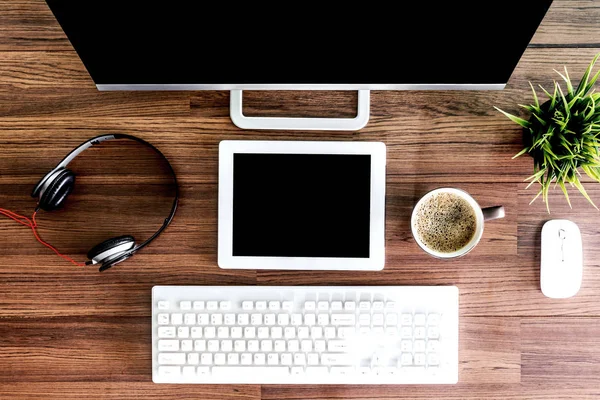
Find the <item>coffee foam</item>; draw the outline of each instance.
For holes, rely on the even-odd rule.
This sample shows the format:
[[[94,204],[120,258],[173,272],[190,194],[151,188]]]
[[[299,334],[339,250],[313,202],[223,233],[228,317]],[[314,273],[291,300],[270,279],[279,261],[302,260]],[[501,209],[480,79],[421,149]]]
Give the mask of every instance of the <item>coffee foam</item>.
[[[435,194],[424,200],[417,211],[416,226],[416,231],[423,245],[434,251],[442,253],[451,253],[459,250],[466,246],[471,240],[476,232],[477,222],[475,211],[469,202],[460,196],[453,193],[442,192]]]

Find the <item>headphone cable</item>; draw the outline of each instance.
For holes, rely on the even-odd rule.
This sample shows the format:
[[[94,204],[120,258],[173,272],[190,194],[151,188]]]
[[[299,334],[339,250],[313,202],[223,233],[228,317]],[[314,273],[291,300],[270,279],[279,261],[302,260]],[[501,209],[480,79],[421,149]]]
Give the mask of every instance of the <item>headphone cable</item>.
[[[32,216],[31,219],[8,210],[0,208],[0,214],[1,214],[19,223],[32,229],[32,231],[37,241],[55,252],[59,256],[77,266],[85,266],[86,264],[78,262],[67,256],[62,254],[54,247],[48,243],[41,239],[37,231],[38,224],[37,226],[36,216],[39,209],[37,207]]]

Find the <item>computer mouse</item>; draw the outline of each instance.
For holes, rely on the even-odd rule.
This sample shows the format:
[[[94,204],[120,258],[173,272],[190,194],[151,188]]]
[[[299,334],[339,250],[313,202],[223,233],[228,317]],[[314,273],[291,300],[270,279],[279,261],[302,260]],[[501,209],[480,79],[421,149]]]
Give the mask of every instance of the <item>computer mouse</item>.
[[[579,291],[582,282],[583,266],[583,254],[581,234],[577,225],[571,221],[562,219],[548,220],[543,226],[541,236],[541,263],[540,280],[542,293],[549,298],[566,298],[574,296]]]

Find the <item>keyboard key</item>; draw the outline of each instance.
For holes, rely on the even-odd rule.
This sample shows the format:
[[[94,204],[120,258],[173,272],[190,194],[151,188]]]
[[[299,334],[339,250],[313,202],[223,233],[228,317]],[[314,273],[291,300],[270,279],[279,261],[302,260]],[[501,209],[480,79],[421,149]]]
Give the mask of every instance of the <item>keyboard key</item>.
[[[264,353],[258,353],[254,354],[254,364],[259,365],[264,365],[266,361],[266,357]]]
[[[243,365],[251,365],[252,363],[253,357],[251,353],[243,353],[240,358],[240,363]]]
[[[415,339],[424,339],[426,336],[426,331],[425,327],[419,326],[417,326],[414,330],[414,335]]]
[[[206,340],[195,340],[194,343],[194,351],[199,352],[207,351],[206,350]]]
[[[215,352],[219,351],[219,340],[208,340],[207,345],[207,347],[208,351],[213,352]]]
[[[168,365],[182,365],[186,363],[186,354],[182,353],[159,353],[158,356],[158,362],[159,364]]]
[[[328,373],[328,367],[324,367],[310,366],[305,369],[307,375],[312,376],[322,377]]]
[[[230,328],[221,326],[222,327],[218,327],[217,332],[217,337],[222,339],[224,338],[228,338],[229,336],[229,329]]]
[[[347,352],[350,350],[350,344],[348,341],[344,340],[329,340],[327,343],[327,351],[332,352],[338,352],[342,353]],[[321,350],[316,350],[319,351],[323,351]]]
[[[177,366],[159,366],[158,368],[158,372],[160,376],[167,377],[178,376],[180,375],[181,367]]]
[[[242,304],[242,309],[248,311],[253,309],[253,302],[251,301],[243,301]]]
[[[297,335],[299,339],[305,339],[309,337],[309,328],[304,326],[297,328]]]
[[[311,352],[312,350],[313,344],[311,340],[302,340],[301,343],[301,350],[304,352]]]
[[[161,338],[175,338],[176,334],[176,332],[175,327],[159,327],[158,330],[158,337]]]
[[[283,329],[281,326],[271,327],[271,337],[274,339],[279,339],[283,337]]]
[[[216,337],[216,328],[214,327],[205,327],[204,329],[203,336],[208,339]]]
[[[283,301],[282,304],[282,309],[286,311],[292,311],[294,303],[291,301]]]
[[[427,352],[438,352],[440,349],[439,341],[437,340],[428,340],[427,343]]]
[[[326,341],[324,340],[316,340],[315,339],[314,344],[315,351],[320,352],[324,352],[326,349]]]
[[[195,325],[196,323],[196,314],[194,313],[186,313],[184,316],[184,321],[185,325]]]
[[[285,326],[289,325],[290,317],[288,314],[278,314],[277,319],[277,324],[281,326]]]
[[[321,356],[321,363],[328,366],[337,365],[341,366],[346,365],[350,365],[354,364],[354,356],[349,354],[337,353],[322,353]]]
[[[293,361],[291,353],[282,353],[280,359],[280,361],[282,365],[291,366]]]
[[[369,326],[371,322],[371,318],[370,314],[359,314],[359,319],[358,317],[359,325],[364,326]]]
[[[179,340],[159,340],[158,343],[158,350],[161,351],[178,351],[179,349]]]
[[[331,302],[331,310],[334,311],[340,311],[343,309],[343,305],[341,301],[335,301]]]
[[[170,306],[170,303],[167,301],[166,301],[162,300],[164,301],[159,301],[157,302],[157,306],[159,310],[168,310]]]
[[[330,339],[335,338],[336,336],[336,329],[333,327],[325,327],[324,331],[325,337],[325,338]]]
[[[366,301],[362,301],[360,302],[359,303],[359,310],[363,311],[367,311],[370,310],[371,306],[371,303]]]
[[[217,365],[225,365],[226,363],[226,355],[223,353],[216,353],[214,356],[214,363]]]
[[[196,372],[198,376],[203,377],[210,375],[210,367],[200,366],[202,367],[197,367],[197,368]]]
[[[273,342],[270,340],[262,340],[260,343],[260,350],[264,352],[271,352],[273,349]]]
[[[229,301],[220,301],[219,304],[219,309],[224,311],[231,310],[231,302]]]
[[[426,346],[425,341],[423,340],[415,340],[414,343],[413,348],[415,352],[425,352]]]
[[[425,353],[415,353],[414,356],[414,364],[418,366],[424,366],[426,362],[426,357]]]
[[[256,352],[259,351],[259,341],[257,340],[249,340],[247,343],[247,345],[248,351],[252,352]]]
[[[276,315],[272,313],[270,313],[264,315],[264,324],[270,326],[272,326],[276,324]]]
[[[323,337],[323,328],[319,326],[314,326],[316,327],[311,327],[311,337],[317,339],[319,339]]]
[[[306,355],[303,353],[295,353],[294,356],[294,364],[297,365],[306,365]]]
[[[271,310],[280,310],[281,306],[281,303],[278,301],[269,301],[268,306],[270,311]]]
[[[412,339],[413,335],[413,331],[412,328],[408,327],[402,327],[400,331],[400,335],[402,339]]]
[[[181,351],[186,352],[192,351],[193,347],[193,341],[191,340],[182,340],[181,343]]]
[[[314,311],[316,308],[316,303],[313,301],[306,301],[304,304],[304,310],[309,311]]]
[[[258,332],[257,337],[261,339],[264,339],[269,338],[269,328],[267,327],[259,327],[257,331]]]
[[[284,331],[284,335],[286,339],[290,339],[295,338],[296,334],[296,329],[293,327],[285,327]]]
[[[291,319],[291,324],[296,326],[298,325],[302,325],[303,319],[302,314],[292,314]],[[168,320],[167,323],[168,325]]]
[[[401,317],[400,319],[401,325],[412,325],[412,319],[413,321],[412,314],[403,313],[402,315],[401,313]]]
[[[211,324],[214,325],[222,325],[223,323],[223,314],[217,313],[213,314],[211,314]]]
[[[305,314],[304,317],[304,324],[310,326],[315,325],[316,323],[316,315],[314,314]]]
[[[439,323],[441,318],[439,314],[435,313],[429,313],[427,317],[427,324],[430,326],[439,325]]]
[[[347,366],[345,367],[333,366],[335,367],[331,367],[330,372],[333,375],[343,376],[350,375],[354,374],[355,371],[354,367]]]
[[[413,350],[413,342],[410,340],[403,340],[402,339],[400,348],[402,352],[412,352]]]
[[[234,343],[234,348],[236,352],[244,352],[246,349],[246,342],[243,340],[236,340]]]
[[[209,318],[209,314],[205,313],[202,313],[197,315],[197,324],[200,325],[208,325],[210,320]]]
[[[202,334],[203,328],[194,326],[196,327],[194,327],[191,328],[191,337],[194,338],[202,338]]]
[[[167,325],[170,323],[170,319],[169,314],[163,313],[161,313],[157,315],[157,321],[159,325]]]
[[[263,321],[263,315],[261,314],[252,314],[250,320],[252,325],[256,326],[258,325],[262,325]]]
[[[345,339],[354,336],[356,332],[354,327],[340,327],[339,329],[338,327],[337,337],[341,339]]]
[[[202,353],[200,357],[200,363],[203,365],[211,365],[213,364],[213,360],[212,353]]]
[[[221,351],[225,352],[229,352],[233,351],[233,342],[230,340],[222,340],[220,346]]]
[[[240,325],[244,326],[249,324],[250,319],[250,315],[246,313],[242,313],[237,315],[237,324]]]
[[[216,301],[209,301],[206,303],[207,309],[208,310],[213,311],[218,309],[218,302]]]
[[[212,368],[212,376],[218,378],[222,377],[225,378],[229,378],[233,376],[243,376],[247,378],[251,378],[254,380],[259,381],[266,376],[273,377],[281,377],[281,378],[289,376],[290,372],[288,367],[280,366],[247,367],[241,366],[216,366]],[[257,365],[265,365],[263,363]]]
[[[387,301],[385,304],[385,309],[390,310],[395,309],[396,307],[396,303],[392,301]]]
[[[388,326],[396,326],[398,322],[398,315],[395,313],[387,313],[385,317],[385,325]]]
[[[401,366],[408,366],[413,364],[413,358],[411,353],[402,353],[401,355],[400,362]]]
[[[317,317],[318,325],[324,326],[329,325],[329,314],[319,314]]]
[[[248,327],[244,328],[244,337],[247,338],[255,338],[256,336],[256,328],[254,327]]]
[[[373,314],[372,318],[372,322],[373,326],[383,326],[384,324],[384,315],[380,313],[375,313],[377,314]]]
[[[232,327],[230,331],[231,333],[231,338],[238,339],[243,337],[243,331],[241,327]]]
[[[439,328],[434,326],[433,327],[429,327],[427,330],[427,337],[430,339],[438,339],[440,335]]]
[[[292,340],[288,341],[288,351],[293,352],[295,352],[299,351],[299,341],[297,340]]]
[[[356,324],[356,316],[353,314],[332,314],[331,317],[331,321],[332,325],[343,326],[341,325],[348,326],[352,326]]]
[[[190,364],[195,365],[199,363],[199,354],[197,353],[188,353],[187,358],[187,364]]]
[[[414,324],[417,325],[425,325],[426,322],[426,318],[425,314],[419,313],[414,315]]]
[[[354,311],[356,308],[356,303],[352,301],[348,301],[344,302],[344,309],[347,311]]]
[[[237,324],[236,323],[236,315],[232,313],[228,313],[224,315],[224,321],[225,325],[229,325],[229,326]]]
[[[319,354],[317,353],[308,353],[307,356],[307,364],[310,365],[319,365]]]
[[[267,356],[267,364],[270,365],[279,365],[279,355],[276,353],[269,353]]]
[[[267,309],[267,305],[266,301],[257,301],[255,304],[256,311],[257,310],[262,311]]]
[[[183,310],[190,310],[192,306],[191,301],[181,301],[180,304],[180,309]]]
[[[196,310],[204,310],[205,306],[205,302],[203,301],[194,301],[193,304],[193,309]]]
[[[317,304],[317,309],[320,311],[327,311],[329,308],[329,302],[327,301],[319,301]]]
[[[278,352],[282,352],[286,351],[286,341],[284,340],[275,340],[274,343],[274,350]]]
[[[239,358],[239,354],[235,353],[231,353],[227,355],[227,364],[230,365],[238,365],[240,361]]]
[[[381,301],[374,301],[372,304],[372,309],[378,311],[383,310],[384,308],[384,303]]]
[[[180,338],[188,338],[189,336],[189,327],[185,326],[182,326],[177,328],[177,336]]]
[[[427,358],[427,364],[430,365],[439,365],[440,363],[439,357],[438,357],[437,353],[428,353]]]

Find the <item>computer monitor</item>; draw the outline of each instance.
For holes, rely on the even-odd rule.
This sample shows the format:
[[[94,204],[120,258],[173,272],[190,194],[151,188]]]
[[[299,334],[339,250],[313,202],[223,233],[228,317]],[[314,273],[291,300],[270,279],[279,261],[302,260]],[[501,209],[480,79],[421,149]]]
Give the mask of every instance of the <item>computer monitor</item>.
[[[292,122],[291,128],[310,129],[354,129],[368,120],[369,90],[442,90],[455,89],[482,90],[503,89],[553,0],[450,1],[346,2],[212,2],[113,0],[46,0],[49,6],[86,67],[99,90],[231,90],[232,118],[236,124],[252,128],[277,127],[282,123]],[[321,119],[307,122],[292,118],[248,118],[241,113],[242,91],[251,89],[299,90],[359,90],[358,116],[350,121]]]

